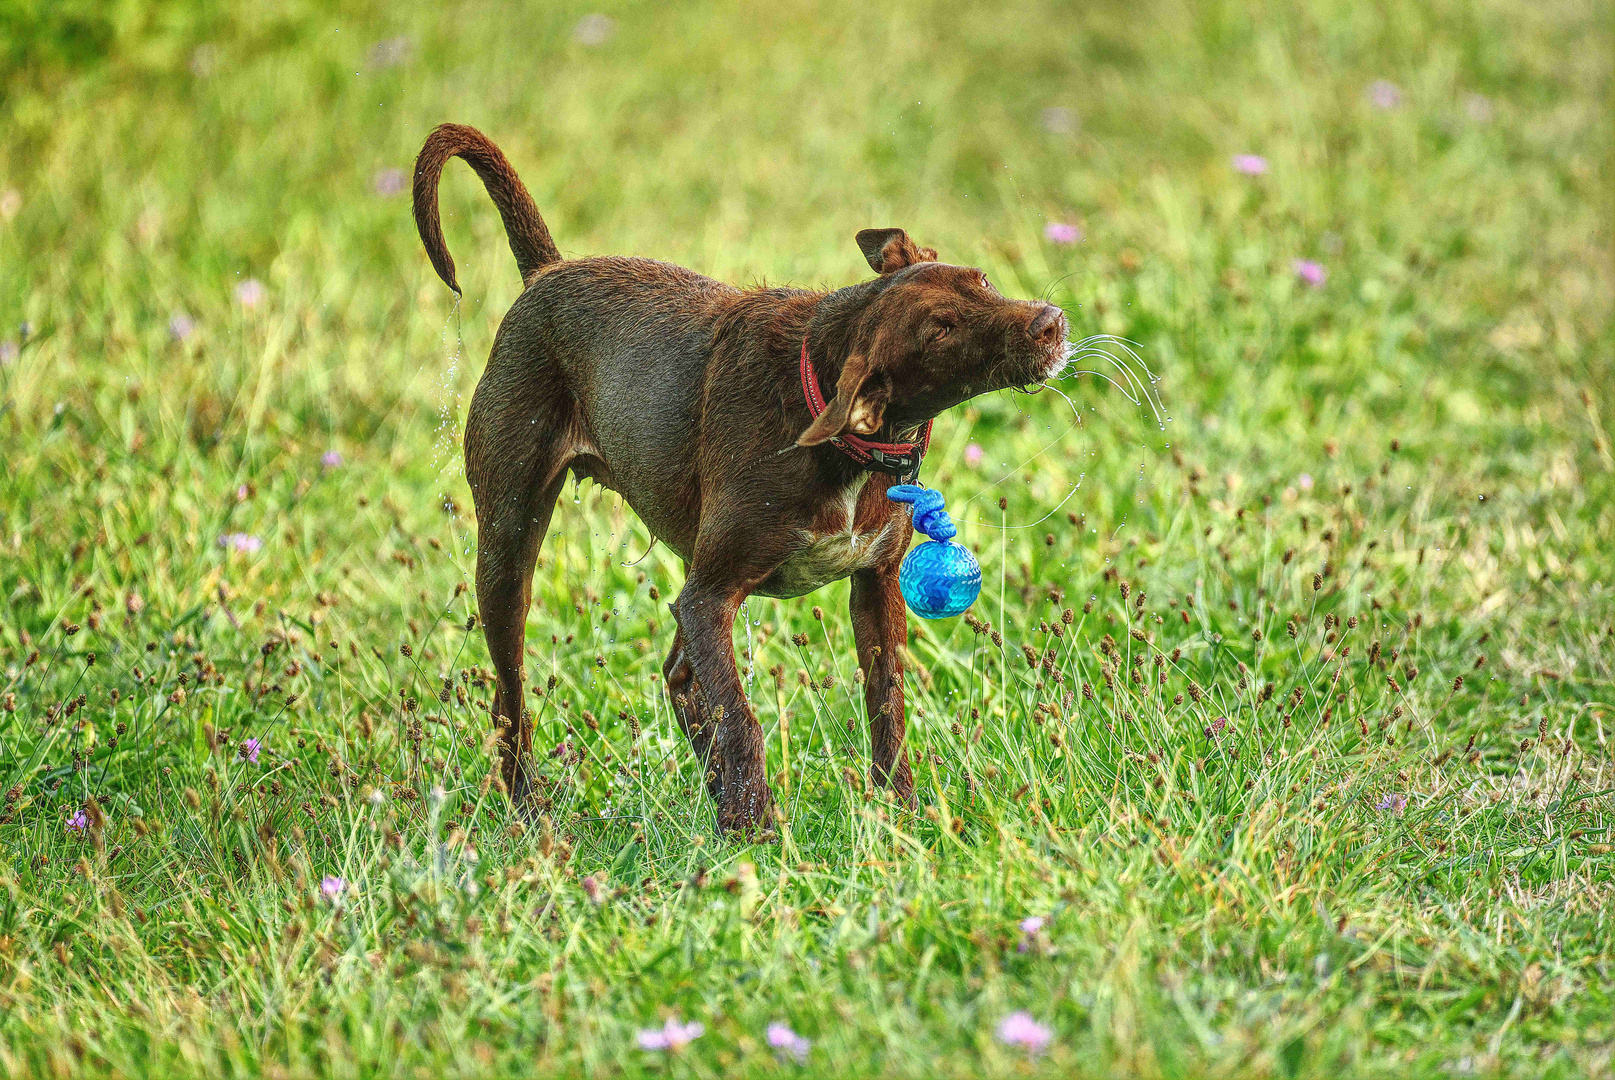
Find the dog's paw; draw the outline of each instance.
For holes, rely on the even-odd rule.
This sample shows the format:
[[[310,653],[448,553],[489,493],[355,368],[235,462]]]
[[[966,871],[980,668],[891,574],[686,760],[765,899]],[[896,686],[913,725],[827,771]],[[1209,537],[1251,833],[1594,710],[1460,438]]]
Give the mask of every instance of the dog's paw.
[[[546,798],[541,785],[535,785],[531,778],[536,775],[536,768],[529,756],[517,761],[514,768],[501,771],[499,786],[509,798],[512,807],[527,824],[535,824],[550,807],[550,800]]]
[[[889,774],[878,765],[872,765],[870,772],[871,781],[877,787],[885,790],[892,800],[912,811],[917,809],[918,804],[915,795],[911,768],[906,756],[899,759],[896,767]]]
[[[918,813],[919,805],[917,798],[912,790],[904,791],[898,790],[894,787],[887,792],[893,806],[910,814]]]
[[[724,799],[719,803],[718,823],[721,834],[761,839],[765,833],[773,834],[774,816],[774,803],[771,792],[766,783],[759,780],[748,783],[739,783],[726,786]]]
[[[758,824],[746,827],[725,829],[723,835],[725,839],[733,842],[747,844],[774,844],[778,842],[779,836],[776,830],[771,826]]]

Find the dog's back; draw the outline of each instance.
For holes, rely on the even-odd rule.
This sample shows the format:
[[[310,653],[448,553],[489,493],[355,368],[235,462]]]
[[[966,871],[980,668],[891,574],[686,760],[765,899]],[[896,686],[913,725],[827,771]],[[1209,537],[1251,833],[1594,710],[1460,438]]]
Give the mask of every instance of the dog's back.
[[[535,386],[548,396],[552,406],[568,404],[574,472],[588,476],[621,493],[650,530],[687,558],[694,538],[697,490],[694,450],[698,445],[708,360],[717,327],[741,291],[679,266],[646,258],[600,257],[557,262],[542,268],[505,317],[489,362],[490,394],[510,394],[510,403],[490,397],[485,403],[498,413],[531,399]]]

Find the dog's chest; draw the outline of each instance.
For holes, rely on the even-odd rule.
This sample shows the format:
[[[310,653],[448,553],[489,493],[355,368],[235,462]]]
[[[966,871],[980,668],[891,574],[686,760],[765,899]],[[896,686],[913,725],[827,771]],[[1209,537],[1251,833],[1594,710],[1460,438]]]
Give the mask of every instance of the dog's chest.
[[[828,508],[819,527],[798,531],[799,548],[768,577],[757,591],[763,595],[785,598],[800,596],[848,576],[858,570],[872,567],[891,555],[891,547],[906,525],[907,516],[899,513],[881,514],[878,522],[862,528],[857,520],[857,506],[864,484],[858,483],[844,492],[835,507]]]

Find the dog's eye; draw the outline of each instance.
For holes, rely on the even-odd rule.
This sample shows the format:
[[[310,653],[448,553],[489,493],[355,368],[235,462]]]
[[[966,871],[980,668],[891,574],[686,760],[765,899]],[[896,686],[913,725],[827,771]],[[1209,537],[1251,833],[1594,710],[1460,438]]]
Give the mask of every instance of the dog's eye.
[[[953,329],[952,325],[946,324],[939,324],[932,332],[930,336],[930,342],[933,344],[939,343],[946,339]]]
[[[980,285],[986,290],[990,292],[995,291],[989,280],[985,274],[981,274],[979,278]]]

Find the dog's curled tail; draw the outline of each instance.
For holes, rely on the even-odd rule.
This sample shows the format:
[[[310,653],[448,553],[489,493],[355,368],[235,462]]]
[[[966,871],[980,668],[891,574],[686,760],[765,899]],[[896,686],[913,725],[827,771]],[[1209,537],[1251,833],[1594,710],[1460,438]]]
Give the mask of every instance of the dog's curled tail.
[[[441,229],[437,194],[442,169],[450,158],[459,156],[475,170],[500,213],[524,283],[529,284],[542,267],[562,258],[528,191],[500,149],[481,132],[467,125],[443,124],[430,132],[417,158],[413,178],[413,211],[418,233],[438,275],[456,294],[460,294],[453,260],[448,251]]]

